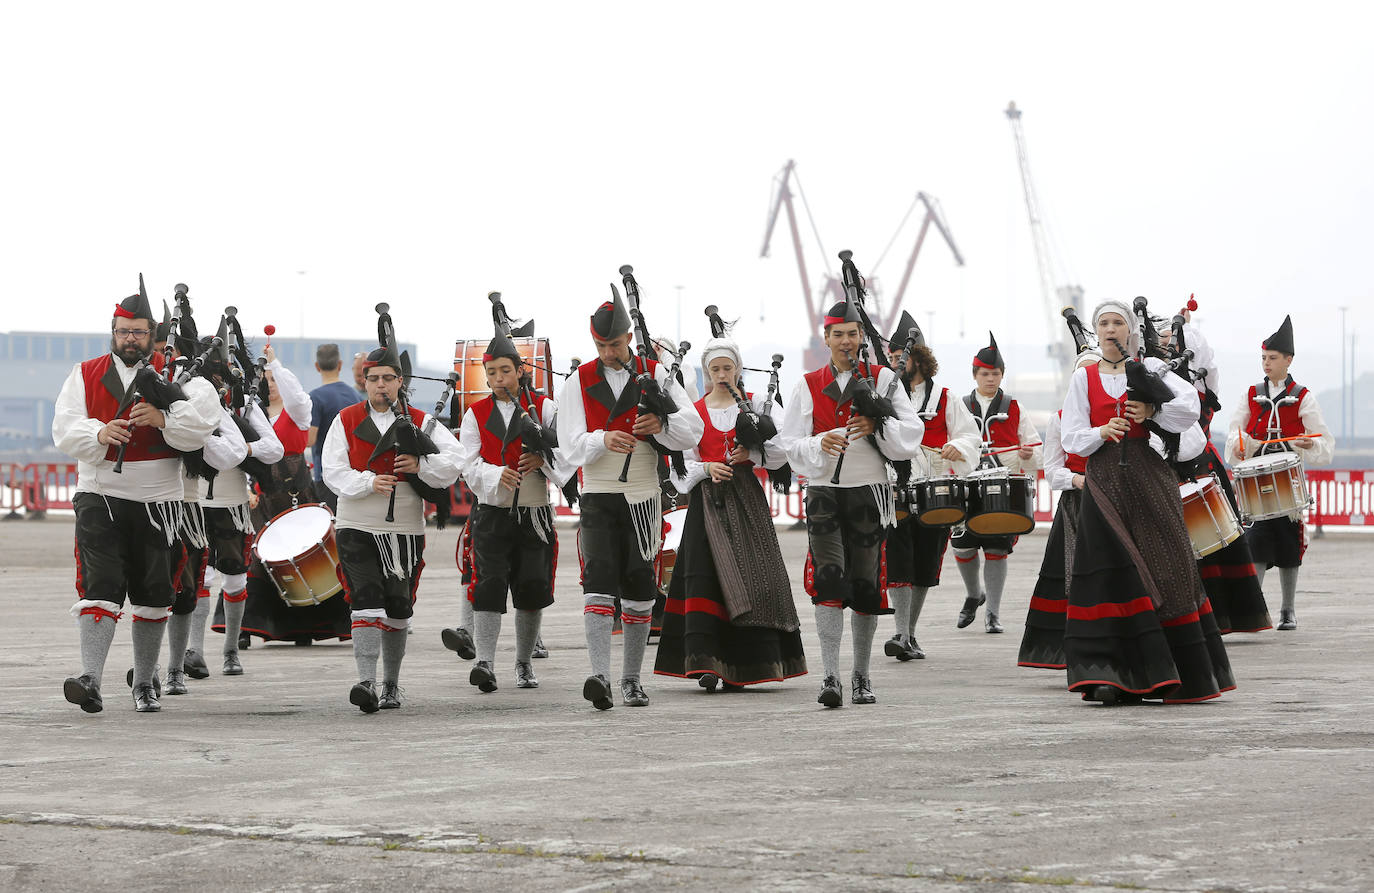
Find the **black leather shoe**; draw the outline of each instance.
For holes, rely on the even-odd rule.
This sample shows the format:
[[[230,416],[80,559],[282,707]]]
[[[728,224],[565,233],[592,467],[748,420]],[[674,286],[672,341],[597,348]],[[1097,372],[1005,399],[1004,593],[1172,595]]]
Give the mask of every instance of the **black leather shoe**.
[[[496,678],[491,663],[487,661],[477,661],[470,670],[469,682],[483,692],[488,693],[496,691],[498,687],[496,682]]]
[[[1295,612],[1291,611],[1280,611],[1280,621],[1276,628],[1279,630],[1295,630],[1297,627]]]
[[[637,707],[648,706],[649,699],[638,678],[622,679],[620,685],[622,696],[622,703],[626,706]]]
[[[179,669],[170,669],[167,674],[165,693],[168,695],[183,695],[188,693],[188,689],[185,681],[185,672]]]
[[[249,650],[252,646],[252,640],[250,634],[241,632],[238,638],[238,648],[241,650]]]
[[[303,637],[298,637],[294,640],[294,644],[298,647],[309,647],[314,645],[314,638],[307,636],[301,636]]]
[[[132,694],[135,710],[140,713],[159,712],[161,708],[158,696],[152,684],[146,683],[134,687]]]
[[[536,638],[531,655],[533,659],[547,659],[549,656],[549,651],[543,642],[542,635]]]
[[[401,698],[399,684],[395,682],[386,682],[384,681],[381,686],[381,690],[378,700],[378,709],[397,709],[401,707]]]
[[[839,678],[835,676],[827,676],[824,680],[822,689],[817,699],[819,703],[828,708],[838,708],[843,704],[842,688]]]
[[[222,670],[223,675],[232,676],[243,675],[244,671],[237,652],[233,651],[224,654]]]
[[[907,646],[909,659],[922,660],[926,658],[926,655],[915,638],[912,636],[908,637]]]
[[[982,605],[986,600],[986,596],[981,593],[977,599],[971,598],[966,598],[962,607],[959,613],[956,626],[961,629],[970,625],[975,618],[978,607]]]
[[[1000,634],[1004,632],[1004,627],[1000,624],[999,615],[990,612],[985,613],[985,631],[990,634]]]
[[[475,645],[471,633],[462,627],[446,628],[441,631],[441,641],[445,647],[457,653],[459,657],[465,660],[473,660],[476,656]]]
[[[907,661],[912,659],[909,655],[904,638],[901,634],[896,634],[884,643],[884,654],[902,661]]]
[[[515,666],[515,671],[517,682],[517,688],[526,689],[538,688],[539,684],[530,664],[526,662],[517,662]]]
[[[350,691],[349,701],[363,712],[369,714],[377,712],[379,708],[379,700],[372,681],[365,681],[353,685]]]
[[[196,679],[205,679],[210,675],[207,665],[202,655],[197,650],[187,649],[183,663],[183,668],[187,676]]]
[[[155,668],[151,684],[153,687],[156,698],[160,698],[162,694],[162,690],[161,683],[157,674],[158,670]],[[133,675],[134,671],[131,667],[126,673],[126,684],[129,688],[133,689]]]
[[[584,684],[583,697],[592,703],[597,710],[609,710],[614,706],[611,694],[611,687],[607,677],[600,675],[588,676]]]
[[[704,689],[708,693],[714,693],[716,690],[721,680],[716,674],[710,673],[704,673],[697,679],[698,685]]]
[[[871,704],[876,703],[876,698],[871,689],[871,681],[869,677],[865,676],[854,675],[851,680],[851,704]]]
[[[78,705],[86,713],[97,713],[103,711],[103,700],[98,686],[91,675],[84,674],[76,677],[68,677],[64,682],[63,690],[64,696],[68,702]]]

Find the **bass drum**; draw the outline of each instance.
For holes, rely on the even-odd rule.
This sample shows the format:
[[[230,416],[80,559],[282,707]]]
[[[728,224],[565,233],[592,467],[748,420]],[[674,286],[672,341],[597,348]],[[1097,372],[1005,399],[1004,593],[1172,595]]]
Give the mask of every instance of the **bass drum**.
[[[688,509],[682,508],[665,512],[662,524],[663,542],[658,561],[658,573],[659,593],[666,596],[676,562],[677,551],[680,546]]]
[[[489,336],[481,340],[458,340],[455,346],[454,370],[458,373],[458,381],[455,386],[453,402],[454,414],[449,426],[456,429],[461,422],[462,416],[472,405],[491,393],[482,358],[491,340]],[[548,396],[555,395],[550,342],[546,338],[512,338],[512,342],[532,374],[535,389]]]
[[[327,506],[320,504],[307,504],[283,512],[272,519],[257,535],[253,544],[253,551],[284,602],[292,608],[319,604],[342,590],[342,584],[339,577],[333,518]]]

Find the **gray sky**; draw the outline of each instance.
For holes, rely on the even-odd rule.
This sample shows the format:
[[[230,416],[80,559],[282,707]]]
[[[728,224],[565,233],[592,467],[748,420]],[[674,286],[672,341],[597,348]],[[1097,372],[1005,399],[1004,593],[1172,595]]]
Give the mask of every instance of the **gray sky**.
[[[375,329],[374,302],[390,301],[401,339],[418,341],[425,366],[441,365],[456,338],[489,338],[486,291],[503,290],[514,313],[536,316],[559,357],[590,352],[586,321],[622,262],[636,265],[653,329],[673,335],[681,286],[686,337],[705,340],[704,303],[720,303],[754,364],[780,343],[795,374],[807,331],[790,243],[778,232],[770,259],[759,259],[772,175],[794,157],[829,256],[847,246],[868,273],[918,189],[938,196],[968,266],[959,271],[938,239],[928,240],[907,300],[948,365],[958,369],[991,320],[1013,368],[1042,364],[1038,342],[1060,326],[1043,313],[1005,105],[1020,105],[1035,175],[1069,273],[1096,299],[1143,294],[1170,310],[1196,292],[1207,332],[1223,351],[1225,391],[1258,378],[1258,341],[1294,312],[1300,378],[1319,388],[1339,385],[1339,305],[1352,306],[1351,327],[1371,338],[1370,208],[1374,206],[1371,17],[1365,4],[798,3],[461,3],[7,4],[0,22],[0,111],[6,130],[0,237],[9,289],[32,309],[14,329],[99,329],[142,269],[156,299],[186,280],[200,315],[234,302],[254,332],[270,321],[285,335],[366,335]],[[878,273],[894,287],[915,230],[903,235]],[[817,281],[824,264],[813,242],[807,262]]]

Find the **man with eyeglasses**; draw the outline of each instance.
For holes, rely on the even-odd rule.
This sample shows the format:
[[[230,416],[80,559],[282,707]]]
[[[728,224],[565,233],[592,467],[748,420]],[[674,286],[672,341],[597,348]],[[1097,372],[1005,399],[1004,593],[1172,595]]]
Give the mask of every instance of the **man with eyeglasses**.
[[[391,427],[403,423],[392,409],[403,387],[400,360],[392,348],[378,348],[368,355],[363,373],[368,399],[339,411],[326,436],[322,456],[324,484],[337,494],[336,540],[342,580],[352,609],[352,640],[359,681],[350,690],[350,702],[365,713],[401,707],[399,677],[418,583],[424,564],[424,500],[404,475],[414,476],[429,487],[447,489],[459,477],[459,445],[450,431],[440,424],[427,431],[428,414],[411,407],[408,421],[428,433],[439,452],[423,456],[398,453]],[[381,686],[377,686],[377,663],[382,662]]]
[[[163,355],[153,352],[154,318],[140,282],[140,293],[124,299],[114,310],[110,353],[75,365],[56,401],[52,433],[56,447],[78,460],[78,482],[74,498],[77,601],[71,612],[77,617],[82,665],[81,674],[64,680],[65,699],[91,714],[103,710],[101,685],[106,657],[127,596],[133,621],[133,701],[137,712],[157,712],[160,706],[154,680],[165,624],[174,599],[172,556],[183,509],[180,452],[202,448],[219,421],[216,394],[208,382],[194,380],[164,391],[169,407],[164,411],[141,399],[124,405],[125,397],[137,380],[141,392],[167,386],[148,379],[163,370]],[[122,452],[121,471],[114,471]]]

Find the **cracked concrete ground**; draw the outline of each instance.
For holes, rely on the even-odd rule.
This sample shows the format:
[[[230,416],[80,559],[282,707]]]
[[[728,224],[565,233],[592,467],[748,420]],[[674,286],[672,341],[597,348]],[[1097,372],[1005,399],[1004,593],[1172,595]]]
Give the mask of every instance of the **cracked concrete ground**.
[[[1010,565],[1002,637],[953,626],[963,590],[948,555],[944,586],[931,592],[918,633],[930,659],[903,664],[874,655],[875,706],[825,711],[817,705],[819,651],[809,608],[799,603],[813,675],[740,693],[707,695],[690,682],[646,678],[652,706],[598,713],[579,697],[586,667],[572,530],[563,529],[558,601],[544,619],[551,659],[536,662],[540,689],[514,689],[509,621],[497,656],[499,691],[483,696],[466,683],[467,667],[439,644],[438,631],[457,617],[456,531],[433,532],[403,680],[405,708],[364,717],[346,703],[354,669],[349,645],[258,645],[242,654],[247,675],[199,680],[156,715],[134,715],[122,679],[131,655],[123,628],[106,667],[106,712],[88,716],[62,700],[61,680],[76,669],[70,519],[0,524],[0,598],[6,642],[0,653],[0,888],[22,890],[161,889],[285,890],[448,889],[597,890],[655,885],[682,889],[1027,890],[1049,886],[1160,890],[1367,890],[1374,887],[1374,714],[1369,536],[1337,533],[1313,542],[1300,582],[1299,630],[1226,637],[1240,690],[1201,706],[1100,708],[1064,692],[1062,674],[1015,667],[1021,623],[1045,542],[1044,532],[1022,538]],[[783,531],[783,549],[796,583],[805,549],[804,533]]]

